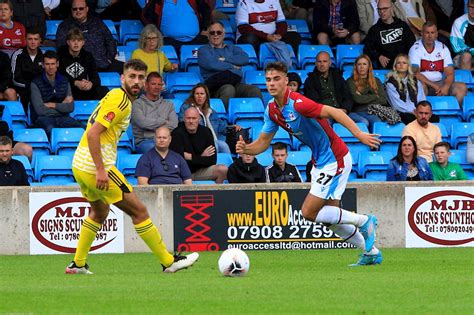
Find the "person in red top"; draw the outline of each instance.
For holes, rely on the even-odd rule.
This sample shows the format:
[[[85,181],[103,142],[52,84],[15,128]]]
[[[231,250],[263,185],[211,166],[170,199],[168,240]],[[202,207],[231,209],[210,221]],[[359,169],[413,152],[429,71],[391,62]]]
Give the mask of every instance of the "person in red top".
[[[8,0],[0,0],[0,49],[4,52],[11,56],[16,49],[26,47],[26,34],[25,27],[20,23],[12,21],[13,12],[13,8],[12,3]]]

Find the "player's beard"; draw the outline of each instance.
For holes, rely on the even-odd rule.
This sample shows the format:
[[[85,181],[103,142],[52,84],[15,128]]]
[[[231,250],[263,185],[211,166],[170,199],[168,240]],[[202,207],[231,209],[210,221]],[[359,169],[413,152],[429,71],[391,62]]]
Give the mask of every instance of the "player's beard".
[[[127,84],[125,84],[125,89],[129,95],[133,96],[134,97],[138,96],[141,90],[140,86],[138,84],[131,86],[130,86]],[[138,92],[134,92],[132,89],[136,87],[137,89],[138,87]]]

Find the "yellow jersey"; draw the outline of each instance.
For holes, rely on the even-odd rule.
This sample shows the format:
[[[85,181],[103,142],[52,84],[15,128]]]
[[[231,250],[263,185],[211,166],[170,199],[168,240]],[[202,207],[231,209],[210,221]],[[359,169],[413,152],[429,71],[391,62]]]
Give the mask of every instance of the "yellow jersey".
[[[122,88],[115,88],[108,93],[100,102],[88,120],[87,127],[76,150],[73,160],[72,166],[77,169],[81,170],[88,173],[96,174],[96,167],[89,150],[87,134],[93,124],[97,122],[107,128],[100,136],[101,152],[104,166],[107,171],[115,164],[117,155],[117,147],[120,137],[127,130],[130,120],[132,103],[128,96]]]

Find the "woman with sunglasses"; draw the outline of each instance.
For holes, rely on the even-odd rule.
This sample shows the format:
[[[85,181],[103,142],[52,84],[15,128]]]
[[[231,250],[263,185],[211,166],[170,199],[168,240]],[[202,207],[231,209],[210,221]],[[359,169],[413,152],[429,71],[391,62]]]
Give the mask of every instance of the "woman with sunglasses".
[[[180,111],[178,115],[179,121],[183,121],[185,112],[188,108],[193,107],[197,108],[201,117],[200,124],[208,127],[211,131],[215,140],[218,153],[231,153],[229,146],[225,141],[228,126],[226,121],[218,116],[218,115],[210,106],[210,95],[209,90],[206,85],[202,83],[197,83],[190,92],[190,95],[181,106]],[[232,125],[238,131],[242,128],[238,125]]]
[[[387,172],[387,181],[422,181],[433,180],[433,176],[427,161],[422,157],[418,157],[417,152],[417,147],[416,142],[413,137],[409,136],[402,137],[398,147],[397,155],[393,158],[390,161]]]

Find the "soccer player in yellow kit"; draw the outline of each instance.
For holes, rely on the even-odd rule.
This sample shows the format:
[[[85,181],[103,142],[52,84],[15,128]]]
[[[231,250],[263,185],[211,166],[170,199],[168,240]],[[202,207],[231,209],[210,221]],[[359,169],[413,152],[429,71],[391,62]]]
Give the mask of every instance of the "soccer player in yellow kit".
[[[150,219],[147,209],[133,191],[132,187],[115,166],[117,151],[117,145],[121,136],[126,130],[130,121],[132,102],[139,94],[144,85],[147,67],[141,60],[130,60],[124,64],[124,71],[121,77],[122,86],[112,90],[102,99],[90,117],[84,134],[75,153],[72,168],[76,180],[80,186],[83,196],[89,201],[91,208],[89,215],[83,222],[74,259],[66,268],[66,274],[92,274],[86,262],[87,256],[93,241],[103,222],[107,218],[109,211],[109,205],[113,204],[130,216],[137,232],[162,264],[164,272],[175,272],[190,266],[199,258],[199,253],[192,253],[186,256],[175,254],[174,256],[169,253],[157,228]]]

